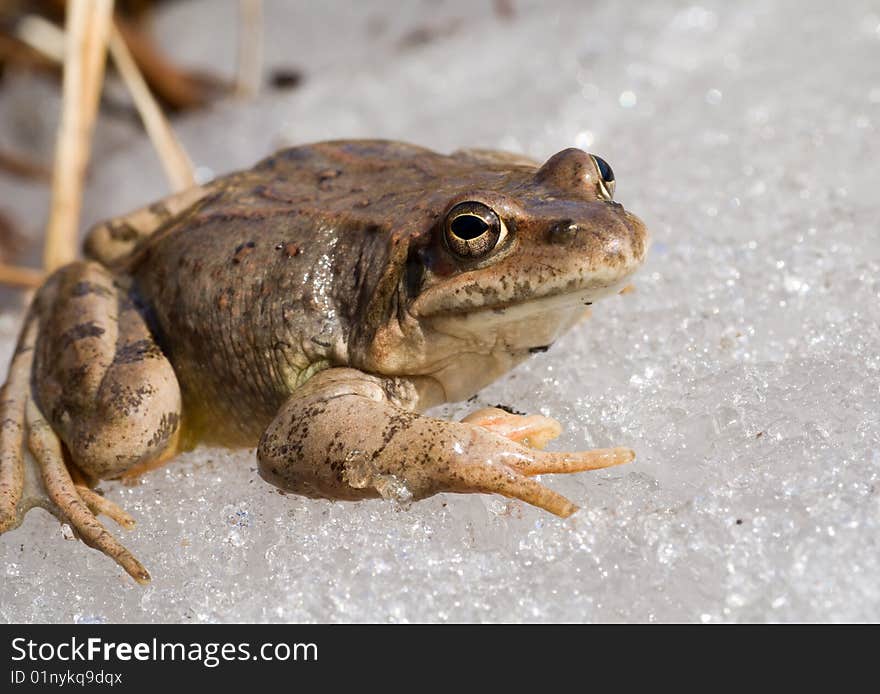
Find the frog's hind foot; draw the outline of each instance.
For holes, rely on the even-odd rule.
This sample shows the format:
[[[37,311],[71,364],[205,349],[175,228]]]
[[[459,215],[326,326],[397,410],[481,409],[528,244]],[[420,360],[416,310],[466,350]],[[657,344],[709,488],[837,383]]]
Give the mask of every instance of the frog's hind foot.
[[[26,509],[21,508],[27,478],[23,454],[23,445],[26,405],[30,383],[30,375],[38,326],[36,318],[32,312],[27,316],[23,330],[10,365],[7,380],[0,391],[0,533],[18,526],[22,521]]]
[[[100,513],[129,529],[134,520],[118,506],[92,490],[90,480],[118,478],[174,454],[178,443],[181,406],[180,390],[173,369],[152,334],[136,298],[110,271],[95,262],[72,263],[53,274],[36,296],[0,404],[0,532],[20,524],[27,510],[37,505],[47,509],[72,528],[85,543],[111,557],[141,584],[150,581],[146,569],[96,519]],[[25,440],[34,458],[22,456]]]
[[[70,460],[68,455],[66,459],[68,472],[79,495],[95,516],[104,515],[114,520],[117,524],[126,529],[132,529],[136,521],[118,505],[92,489],[94,485]]]
[[[94,516],[104,515],[114,521],[120,526],[127,530],[132,529],[135,525],[135,520],[117,504],[86,486],[75,485],[75,489],[82,500],[88,507],[91,512]]]
[[[109,556],[140,584],[149,584],[150,575],[140,562],[103,526],[96,516],[102,513],[129,529],[134,523],[133,519],[117,505],[83,485],[76,485],[64,461],[61,441],[41,413],[34,402],[29,400],[26,406],[26,421],[28,433],[28,445],[39,467],[43,483],[48,499],[43,501],[32,501],[24,506],[40,505],[49,510],[61,520],[70,523],[77,534],[85,543]]]

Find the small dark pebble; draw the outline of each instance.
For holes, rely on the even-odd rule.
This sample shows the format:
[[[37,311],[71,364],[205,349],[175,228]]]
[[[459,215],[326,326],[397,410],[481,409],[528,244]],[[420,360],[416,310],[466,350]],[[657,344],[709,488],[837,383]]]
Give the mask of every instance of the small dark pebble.
[[[299,69],[290,67],[278,67],[271,71],[269,82],[272,87],[279,90],[289,90],[297,87],[303,82],[303,73]]]

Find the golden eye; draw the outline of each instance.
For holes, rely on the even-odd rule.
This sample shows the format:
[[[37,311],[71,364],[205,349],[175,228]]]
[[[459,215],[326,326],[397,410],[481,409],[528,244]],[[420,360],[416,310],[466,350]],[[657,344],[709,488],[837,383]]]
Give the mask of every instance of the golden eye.
[[[446,217],[444,234],[447,246],[456,255],[467,258],[475,258],[483,256],[492,251],[506,237],[507,229],[503,222],[495,212],[483,203],[475,202],[463,202],[452,208]]]
[[[612,200],[615,188],[615,180],[613,170],[607,162],[599,156],[590,154],[599,173],[599,190],[601,197],[607,200]]]

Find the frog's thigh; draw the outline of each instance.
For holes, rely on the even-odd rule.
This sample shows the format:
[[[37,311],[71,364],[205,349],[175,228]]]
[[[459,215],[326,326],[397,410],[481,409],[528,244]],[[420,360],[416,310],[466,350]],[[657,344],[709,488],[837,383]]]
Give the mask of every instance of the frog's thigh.
[[[85,240],[84,249],[86,256],[99,262],[104,265],[108,265],[131,252],[139,242],[148,237],[165,222],[200,200],[209,192],[209,188],[204,186],[196,186],[167,197],[157,202],[124,215],[112,218],[97,224],[90,229]]]
[[[577,506],[532,478],[536,474],[583,471],[629,462],[633,454],[623,449],[599,452],[551,453],[528,448],[479,424],[439,420],[405,409],[413,404],[395,397],[397,379],[380,379],[349,369],[330,369],[314,377],[286,403],[262,437],[258,450],[261,476],[279,487],[311,496],[346,499],[384,496],[421,499],[438,492],[466,492],[495,493],[522,500],[564,517],[574,512]]]
[[[115,285],[111,274],[97,263],[79,263],[64,268],[52,293],[40,300],[41,323],[35,358],[34,378],[40,409],[64,442],[74,463],[87,474],[99,478],[116,477],[138,465],[147,463],[169,453],[176,443],[181,411],[181,394],[173,369],[154,339],[143,317],[126,292]]]

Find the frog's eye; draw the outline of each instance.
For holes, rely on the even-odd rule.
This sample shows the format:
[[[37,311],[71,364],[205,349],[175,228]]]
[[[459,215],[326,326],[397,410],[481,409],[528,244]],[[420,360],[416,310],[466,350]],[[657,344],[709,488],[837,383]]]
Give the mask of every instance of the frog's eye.
[[[505,238],[507,231],[505,224],[494,211],[483,203],[475,202],[463,202],[452,208],[445,218],[445,238],[448,248],[457,256],[474,258],[483,256],[491,251]]]
[[[590,154],[595,164],[600,177],[599,186],[600,195],[607,200],[612,200],[615,188],[615,180],[613,170],[607,162],[599,156]]]

